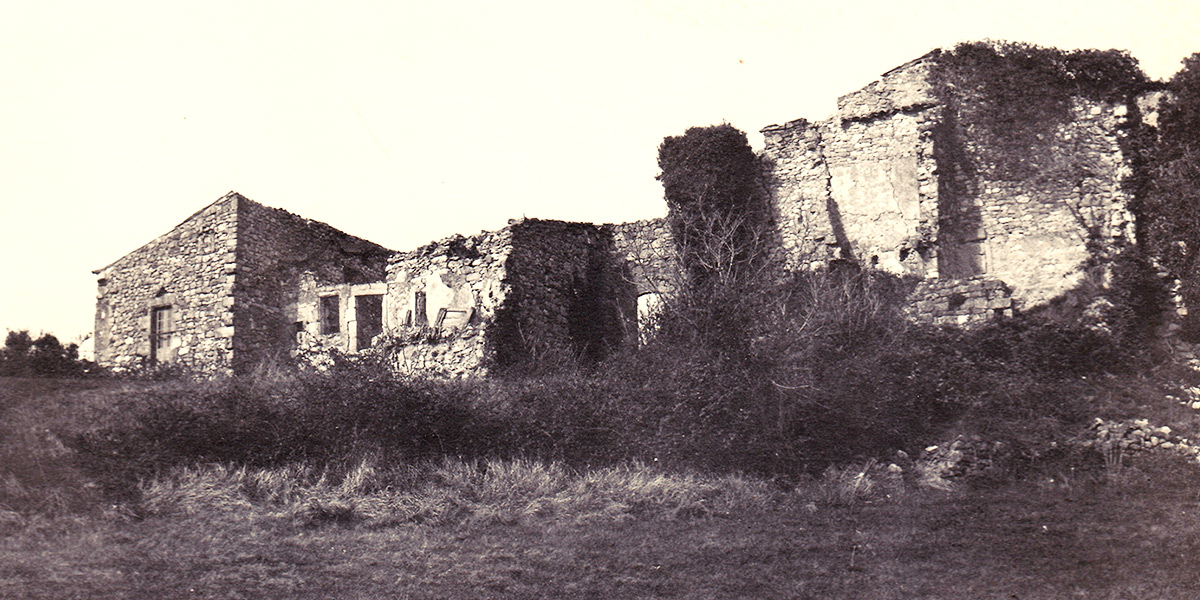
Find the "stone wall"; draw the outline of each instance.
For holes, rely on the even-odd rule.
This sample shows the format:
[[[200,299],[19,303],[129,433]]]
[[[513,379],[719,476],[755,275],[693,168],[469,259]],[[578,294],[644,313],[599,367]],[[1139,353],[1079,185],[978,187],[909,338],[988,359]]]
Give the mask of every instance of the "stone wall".
[[[1013,315],[1011,291],[1002,281],[984,275],[965,279],[927,280],[920,283],[908,297],[907,312],[914,321],[938,325],[967,326]]]
[[[470,237],[454,236],[392,257],[387,268],[387,289],[384,306],[387,352],[399,372],[411,374],[428,374],[452,377],[480,376],[486,373],[494,359],[486,343],[487,326],[495,322],[497,311],[509,295],[510,285],[506,280],[508,259],[512,251],[512,226],[497,231],[485,232]]]
[[[299,312],[303,296],[314,293],[318,287],[383,282],[386,262],[393,252],[378,245],[344,233],[324,223],[305,219],[281,209],[271,208],[242,198],[239,203],[237,227],[237,269],[235,283],[233,368],[238,372],[249,370],[262,361],[277,357],[286,357],[296,343],[296,334],[300,331],[321,334],[314,314]]]
[[[197,212],[170,231],[98,271],[98,285],[95,338],[95,356],[99,365],[121,369],[143,365],[151,358],[150,317],[152,308],[170,308],[170,331],[165,332],[167,347],[158,351],[158,361],[175,363],[200,371],[223,371],[230,367],[233,353],[234,283],[236,260],[238,195],[229,194]]]
[[[1131,173],[1120,144],[1127,111],[1125,104],[1095,102],[1072,97],[1069,119],[1061,123],[1047,123],[1038,146],[1027,150],[1039,159],[1035,172],[1024,176],[1008,176],[996,166],[994,157],[980,154],[987,141],[981,128],[968,124],[957,128],[962,139],[946,147],[962,149],[957,156],[942,155],[942,214],[939,268],[948,277],[968,277],[985,273],[1007,282],[1022,308],[1037,306],[1071,291],[1082,283],[1090,259],[1107,259],[1106,250],[1134,242],[1134,217],[1128,208],[1132,198],[1122,188],[1123,179]],[[954,163],[966,161],[972,166],[967,170]]]
[[[987,306],[988,310],[1035,307],[1081,286],[1088,267],[1111,258],[1112,251],[1133,241],[1133,216],[1128,209],[1131,199],[1121,186],[1131,169],[1121,147],[1128,113],[1125,104],[1077,98],[993,98],[990,87],[972,79],[973,73],[944,69],[937,51],[887,72],[880,80],[840,98],[836,115],[815,125],[803,120],[763,128],[768,172],[786,269],[812,268],[840,259],[851,259],[864,266],[924,280],[1002,281],[1010,291],[1014,306]],[[1003,125],[990,123],[1002,102],[1067,102],[1058,117],[1019,124],[1024,146],[1006,140]],[[978,319],[979,315],[947,311],[943,306],[925,317],[942,322]],[[944,305],[943,299],[913,299],[927,307]],[[962,291],[946,292],[957,300]]]
[[[592,224],[525,219],[512,225],[512,251],[506,263],[506,279],[511,291],[498,311],[495,331],[489,334],[497,367],[506,368],[527,364],[547,364],[597,361],[625,342],[636,339],[636,295],[627,266],[617,253],[611,232]]]
[[[837,115],[816,125],[801,120],[762,129],[766,143],[764,154],[770,165],[769,176],[786,268],[814,267],[831,260],[850,259],[894,274],[936,277],[935,251],[937,212],[937,190],[932,135],[939,113],[930,93],[927,60],[923,59],[901,66],[860,91],[840,97]]]
[[[683,272],[669,227],[665,219],[659,218],[626,223],[605,225],[604,229],[611,235],[617,258],[628,264],[628,280],[638,296],[651,293],[670,296],[683,285]]]
[[[522,219],[501,230],[468,237],[454,236],[393,257],[388,264],[384,302],[384,334],[379,350],[401,373],[469,378],[504,369],[597,360],[625,341],[634,339],[636,301],[631,276],[617,256],[611,231],[591,224]],[[348,343],[339,349],[354,351]]]

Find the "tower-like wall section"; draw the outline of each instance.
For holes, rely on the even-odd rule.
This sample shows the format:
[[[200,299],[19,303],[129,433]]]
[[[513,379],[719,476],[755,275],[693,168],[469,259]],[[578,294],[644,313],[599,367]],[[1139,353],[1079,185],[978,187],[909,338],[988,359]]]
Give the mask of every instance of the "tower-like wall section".
[[[529,219],[512,224],[512,250],[506,262],[506,278],[510,291],[503,306],[498,309],[496,325],[489,334],[497,366],[504,368],[528,364],[580,361],[587,363],[597,361],[626,341],[636,338],[636,295],[625,266],[618,256],[611,232],[592,224]]]
[[[956,280],[986,286],[988,301],[968,310],[924,295],[919,303],[939,320],[975,320],[992,311],[1010,312],[1007,300],[996,294],[1011,293],[1017,308],[1031,308],[1081,288],[1091,265],[1106,264],[1113,250],[1133,241],[1132,199],[1122,186],[1131,169],[1122,146],[1129,124],[1125,99],[1103,101],[1071,94],[1068,82],[1032,89],[1010,89],[970,63],[950,65],[948,53],[934,52],[886,73],[880,80],[839,99],[837,114],[817,124],[801,120],[763,129],[769,182],[780,232],[783,263],[789,269],[817,266],[838,259],[853,259],[861,265],[929,281],[946,279],[949,299],[963,296]]]
[[[937,212],[937,185],[932,133],[939,115],[928,80],[929,65],[920,59],[889,72],[881,80],[840,99],[837,115],[814,125],[802,120],[763,129],[770,181],[786,268],[811,267],[834,259],[851,259],[894,273],[936,278],[935,252]]]

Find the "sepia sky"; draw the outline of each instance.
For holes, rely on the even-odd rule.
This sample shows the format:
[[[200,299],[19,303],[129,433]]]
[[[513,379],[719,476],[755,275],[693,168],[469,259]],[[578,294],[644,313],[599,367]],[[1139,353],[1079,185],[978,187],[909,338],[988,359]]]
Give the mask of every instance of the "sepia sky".
[[[231,190],[401,251],[444,236],[498,228],[518,216],[614,223],[665,214],[655,161],[658,142],[691,126],[727,122],[747,132],[754,147],[761,148],[760,127],[800,118],[821,119],[832,112],[836,97],[869,83],[885,71],[937,47],[981,39],[1015,40],[1065,48],[1128,49],[1152,78],[1168,78],[1184,57],[1200,50],[1200,2],[1170,1],[853,2],[606,1],[579,8],[562,1],[536,2],[267,2],[210,0],[203,3],[112,2],[9,2],[0,10],[0,328],[51,332],[70,342],[92,330],[96,270],[142,245]]]

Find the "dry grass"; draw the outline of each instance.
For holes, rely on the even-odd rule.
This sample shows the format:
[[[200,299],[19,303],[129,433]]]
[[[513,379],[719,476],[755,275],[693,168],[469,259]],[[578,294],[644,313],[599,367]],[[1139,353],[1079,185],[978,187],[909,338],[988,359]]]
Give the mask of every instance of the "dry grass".
[[[373,528],[420,523],[436,524],[487,523],[516,524],[547,521],[618,520],[648,516],[687,517],[728,516],[736,511],[763,508],[780,497],[765,481],[733,476],[714,477],[660,472],[640,464],[574,472],[558,464],[524,460],[465,461],[450,459],[425,464],[381,467],[368,458],[340,474],[299,466],[269,469],[215,465],[181,468],[142,484],[140,499],[133,511],[149,517],[192,517],[198,515],[236,515],[252,519],[282,519],[297,526],[313,526],[328,523],[359,524]]]
[[[847,496],[867,484],[844,485],[863,471],[816,480],[794,489],[774,489],[762,481],[669,475],[633,467],[580,474],[527,462],[481,464],[450,462],[393,470],[362,465],[340,476],[301,469],[272,471],[217,467],[182,470],[146,484],[145,513],[136,517],[119,514],[38,518],[0,540],[0,598],[164,597],[231,598],[830,598],[1193,598],[1200,590],[1193,557],[1200,551],[1200,478],[1189,464],[1134,461],[1122,465],[1126,475],[1116,482],[1100,474],[1057,485],[1012,484],[1000,488],[955,492],[917,491],[897,496]]]
[[[73,386],[39,383],[15,391],[18,383],[0,379],[0,485],[0,598],[651,598],[1165,598],[1194,598],[1200,594],[1200,575],[1194,567],[1200,546],[1200,469],[1178,460],[1114,457],[1091,472],[1053,464],[1023,479],[949,492],[919,489],[871,461],[827,469],[821,476],[786,485],[755,478],[672,472],[641,463],[583,470],[535,460],[438,460],[398,464],[370,455],[337,468],[302,463],[264,469],[218,463],[178,467],[148,478],[124,498],[102,497],[45,424],[77,430],[104,419],[103,399],[126,401],[138,391],[118,382]],[[1115,403],[1121,411],[1152,402],[1152,385],[1130,386]]]

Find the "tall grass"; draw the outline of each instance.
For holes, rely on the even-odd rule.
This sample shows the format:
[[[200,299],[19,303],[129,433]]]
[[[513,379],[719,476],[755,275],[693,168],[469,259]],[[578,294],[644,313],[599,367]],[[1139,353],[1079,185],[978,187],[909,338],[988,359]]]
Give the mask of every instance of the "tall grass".
[[[304,527],[337,522],[373,527],[415,523],[448,524],[467,522],[515,523],[541,519],[569,520],[647,518],[695,518],[727,515],[762,508],[779,499],[781,492],[764,480],[731,475],[720,476],[670,473],[646,465],[632,464],[582,471],[571,470],[558,463],[523,460],[467,461],[452,459],[383,467],[367,459],[341,472],[298,466],[262,468],[218,464],[177,468],[142,483],[135,511],[144,516],[165,516],[218,518],[222,515],[249,515],[266,519],[282,519]]]

